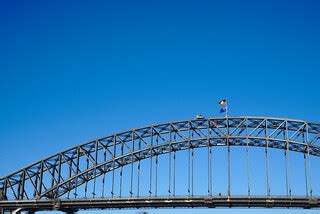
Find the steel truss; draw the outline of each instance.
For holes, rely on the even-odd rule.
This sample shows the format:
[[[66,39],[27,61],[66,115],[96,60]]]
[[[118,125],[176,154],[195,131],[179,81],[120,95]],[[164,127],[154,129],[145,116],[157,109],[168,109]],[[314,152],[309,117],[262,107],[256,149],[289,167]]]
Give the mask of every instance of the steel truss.
[[[170,168],[168,193],[170,197],[175,195],[175,181],[175,162],[176,152],[182,150],[188,150],[188,189],[189,197],[193,195],[193,167],[194,149],[208,147],[208,158],[211,154],[211,146],[224,146],[228,147],[229,160],[228,165],[228,197],[231,198],[230,181],[230,146],[248,146],[264,147],[266,151],[267,196],[270,196],[269,173],[268,169],[269,165],[268,154],[270,148],[283,150],[287,162],[288,150],[304,154],[306,177],[306,192],[312,197],[312,182],[310,174],[310,156],[320,156],[320,124],[288,119],[253,117],[228,117],[226,118],[202,118],[158,124],[118,133],[94,140],[74,147],[34,163],[0,179],[0,209],[2,201],[20,201],[46,199],[58,199],[72,191],[77,198],[77,188],[82,185],[86,185],[89,181],[94,180],[92,198],[95,198],[95,189],[97,185],[95,179],[108,173],[113,173],[112,188],[112,196],[114,192],[114,170],[121,169],[120,180],[122,182],[122,168],[126,165],[131,165],[133,169],[133,163],[137,162],[140,176],[140,161],[144,159],[150,159],[150,175],[153,169],[158,174],[158,155],[169,153],[169,164]],[[153,190],[150,179],[149,196],[157,196],[157,186]],[[287,196],[291,196],[290,180],[286,177]],[[133,198],[133,177],[132,168],[131,173],[130,194]],[[248,170],[248,194],[250,197],[250,176]],[[211,196],[211,183],[208,179],[208,196]],[[156,161],[156,166],[152,167],[153,157]],[[139,177],[138,180],[138,191],[135,196],[139,197]],[[289,170],[288,164],[286,161],[286,170]],[[103,186],[106,179],[103,179]],[[87,195],[87,186],[85,192]]]

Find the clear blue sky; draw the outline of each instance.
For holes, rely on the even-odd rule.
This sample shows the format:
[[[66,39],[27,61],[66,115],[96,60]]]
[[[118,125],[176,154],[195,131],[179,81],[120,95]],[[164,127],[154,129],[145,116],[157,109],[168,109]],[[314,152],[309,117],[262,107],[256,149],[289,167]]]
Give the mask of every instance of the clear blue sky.
[[[229,113],[234,116],[249,115],[291,118],[320,122],[319,80],[320,76],[320,2],[311,0],[273,1],[266,0],[248,1],[101,1],[19,1],[13,0],[0,2],[0,148],[0,177],[42,158],[83,142],[112,133],[154,123],[193,118],[197,114],[215,117],[220,116],[216,102],[226,97],[229,101]],[[247,213],[247,210],[203,210],[202,213]],[[283,210],[254,210],[253,213],[283,213]],[[177,210],[172,213],[197,212],[201,210]],[[163,213],[168,211],[149,210],[149,213]],[[285,213],[297,213],[308,212],[291,210]]]

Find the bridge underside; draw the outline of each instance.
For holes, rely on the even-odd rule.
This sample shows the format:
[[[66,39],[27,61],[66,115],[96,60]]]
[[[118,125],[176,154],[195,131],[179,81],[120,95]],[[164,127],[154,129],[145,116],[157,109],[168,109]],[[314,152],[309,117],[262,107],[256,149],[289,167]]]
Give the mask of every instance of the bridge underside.
[[[305,209],[320,208],[320,198],[318,197],[309,198],[303,197],[285,197],[281,196],[277,197],[276,196],[270,197],[260,196],[244,197],[238,196],[228,197],[224,196],[212,197],[205,197],[162,197],[152,198],[148,197],[138,198],[107,198],[85,199],[46,200],[36,200],[14,201],[0,201],[0,207],[5,211],[12,211],[20,208],[26,211],[57,210],[68,212],[71,212],[79,210],[94,209],[127,209],[150,208],[199,208],[203,207],[208,208],[239,207],[273,208],[301,208]]]

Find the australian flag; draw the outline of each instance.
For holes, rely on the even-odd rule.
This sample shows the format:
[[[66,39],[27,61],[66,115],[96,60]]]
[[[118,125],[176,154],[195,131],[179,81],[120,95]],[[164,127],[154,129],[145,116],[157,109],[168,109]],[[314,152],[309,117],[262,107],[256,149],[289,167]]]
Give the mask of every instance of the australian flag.
[[[227,111],[227,107],[224,107],[220,109],[220,113],[226,112]]]

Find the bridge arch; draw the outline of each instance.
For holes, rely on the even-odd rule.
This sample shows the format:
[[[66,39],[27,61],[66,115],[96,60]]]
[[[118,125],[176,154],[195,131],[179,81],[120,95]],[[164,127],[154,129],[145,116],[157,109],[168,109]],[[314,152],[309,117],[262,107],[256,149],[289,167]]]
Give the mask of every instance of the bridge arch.
[[[32,164],[0,179],[0,187],[2,191],[2,199],[13,200],[48,199],[56,199],[95,178],[129,164],[163,154],[182,150],[218,146],[249,146],[279,149],[303,153],[309,155],[320,157],[320,124],[297,120],[274,118],[252,117],[230,117],[226,118],[200,118],[152,125],[114,134],[79,145],[56,154]]]

